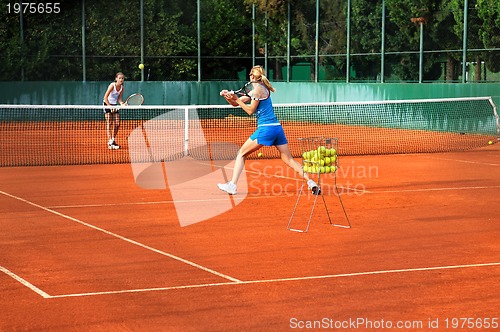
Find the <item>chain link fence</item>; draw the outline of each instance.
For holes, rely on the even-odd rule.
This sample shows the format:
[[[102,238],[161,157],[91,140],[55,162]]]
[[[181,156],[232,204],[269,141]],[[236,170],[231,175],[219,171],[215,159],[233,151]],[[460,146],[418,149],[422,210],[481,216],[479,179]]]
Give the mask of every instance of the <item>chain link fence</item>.
[[[452,83],[475,82],[500,82],[500,29],[497,23],[500,19],[500,5],[493,1],[489,11],[483,10],[487,0],[453,1],[338,0],[268,1],[279,7],[274,11],[258,5],[258,1],[246,6],[227,0],[196,0],[156,2],[152,0],[124,0],[110,12],[105,1],[79,2],[61,0],[60,13],[30,13],[13,7],[2,0],[3,8],[0,14],[3,26],[0,30],[0,58],[3,64],[0,70],[1,81],[99,81],[112,79],[117,71],[125,72],[128,80],[173,81],[246,80],[249,68],[256,64],[264,65],[273,81],[332,82],[442,82]],[[141,62],[146,66],[143,70],[137,68]],[[410,6],[421,1],[423,6]]]

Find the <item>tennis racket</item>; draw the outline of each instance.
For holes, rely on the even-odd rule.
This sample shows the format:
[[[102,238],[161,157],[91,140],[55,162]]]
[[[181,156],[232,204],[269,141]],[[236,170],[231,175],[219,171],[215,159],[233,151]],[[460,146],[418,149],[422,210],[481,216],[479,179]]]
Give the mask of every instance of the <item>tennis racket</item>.
[[[143,104],[144,102],[144,97],[139,93],[134,93],[128,97],[125,103],[127,105],[135,106],[139,106]]]
[[[232,90],[227,93],[231,94],[235,94],[239,96],[246,96],[251,97],[252,93],[254,89],[254,85],[259,83],[257,82],[251,81],[249,82],[248,82],[241,88],[235,91]]]
[[[231,90],[226,92],[221,90],[221,96],[225,93],[230,94],[234,94],[240,97],[242,96],[246,96],[252,99],[261,100],[267,99],[270,93],[268,89],[264,85],[259,82],[255,81],[251,81],[246,83],[243,87],[235,91]]]

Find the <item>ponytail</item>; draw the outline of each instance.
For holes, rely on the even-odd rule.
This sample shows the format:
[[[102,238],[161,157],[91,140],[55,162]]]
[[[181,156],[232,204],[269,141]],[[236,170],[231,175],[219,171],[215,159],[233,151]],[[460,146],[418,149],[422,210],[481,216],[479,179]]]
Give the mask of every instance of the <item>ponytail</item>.
[[[274,92],[275,92],[275,89],[274,88],[267,77],[266,78],[264,70],[262,66],[256,65],[258,66],[254,66],[251,70],[252,73],[253,71],[254,76],[257,81],[261,81],[266,87],[269,91]]]

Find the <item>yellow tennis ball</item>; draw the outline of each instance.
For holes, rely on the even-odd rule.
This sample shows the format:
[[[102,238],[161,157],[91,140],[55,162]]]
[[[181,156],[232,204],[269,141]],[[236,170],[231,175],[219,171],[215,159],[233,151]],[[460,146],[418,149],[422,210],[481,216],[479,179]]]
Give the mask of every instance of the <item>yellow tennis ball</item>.
[[[488,144],[491,145],[494,143],[491,141],[489,141]]]
[[[263,155],[260,151],[258,154],[258,157],[262,157]]]
[[[142,64],[139,64],[138,68],[142,70],[143,68],[144,70],[144,64],[140,63]]]
[[[326,151],[326,150],[325,146],[319,146],[317,150],[319,155],[324,155]]]

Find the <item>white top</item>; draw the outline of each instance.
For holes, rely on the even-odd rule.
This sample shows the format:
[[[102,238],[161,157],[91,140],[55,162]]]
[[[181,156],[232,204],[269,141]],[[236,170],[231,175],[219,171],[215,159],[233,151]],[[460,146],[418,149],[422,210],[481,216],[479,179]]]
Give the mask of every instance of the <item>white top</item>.
[[[108,96],[108,102],[112,105],[117,105],[118,101],[118,98],[123,89],[123,85],[121,86],[119,91],[116,90],[116,83],[110,83],[113,85],[113,89]]]

